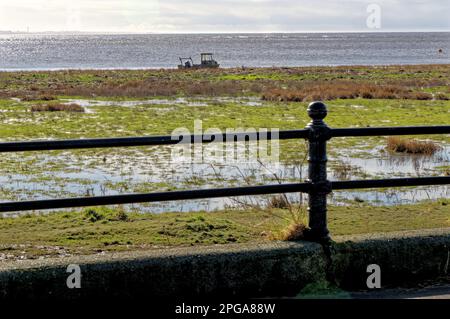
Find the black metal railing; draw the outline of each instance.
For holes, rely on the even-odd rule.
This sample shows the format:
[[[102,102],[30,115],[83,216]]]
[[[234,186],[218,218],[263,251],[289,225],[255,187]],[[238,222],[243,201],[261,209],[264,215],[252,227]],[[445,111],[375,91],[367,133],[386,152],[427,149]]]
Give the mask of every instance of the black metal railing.
[[[7,212],[93,206],[181,200],[270,194],[299,192],[308,193],[309,226],[308,239],[321,242],[329,241],[329,232],[327,226],[327,195],[333,190],[352,189],[450,184],[450,176],[346,181],[338,181],[330,182],[327,178],[327,154],[326,149],[327,141],[334,137],[348,137],[435,134],[450,134],[450,126],[387,127],[371,128],[341,128],[337,129],[329,128],[323,120],[327,115],[327,109],[325,104],[321,102],[313,102],[308,107],[308,114],[312,120],[304,130],[281,131],[276,134],[244,133],[223,134],[221,139],[214,140],[214,135],[193,135],[176,137],[164,136],[69,140],[53,141],[42,141],[10,142],[0,143],[0,152],[15,152],[53,150],[121,147],[167,145],[182,143],[189,143],[236,142],[248,140],[268,140],[277,139],[282,140],[303,138],[309,140],[308,163],[308,181],[300,183],[209,189],[149,193],[60,199],[7,202],[0,203],[0,212]]]

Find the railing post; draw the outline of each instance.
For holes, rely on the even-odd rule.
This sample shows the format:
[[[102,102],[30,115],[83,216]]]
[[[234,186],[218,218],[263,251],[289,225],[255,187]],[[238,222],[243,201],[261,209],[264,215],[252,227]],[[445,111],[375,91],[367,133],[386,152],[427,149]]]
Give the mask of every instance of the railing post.
[[[309,229],[306,236],[308,240],[319,242],[328,242],[330,238],[327,226],[327,196],[331,191],[331,184],[327,179],[327,163],[326,144],[330,137],[330,129],[323,120],[327,115],[327,108],[325,104],[321,102],[314,102],[308,105],[307,112],[312,121],[305,127],[311,131],[308,138],[309,142],[309,152],[308,157],[309,167],[308,176],[311,187],[309,193],[308,205],[309,219]]]

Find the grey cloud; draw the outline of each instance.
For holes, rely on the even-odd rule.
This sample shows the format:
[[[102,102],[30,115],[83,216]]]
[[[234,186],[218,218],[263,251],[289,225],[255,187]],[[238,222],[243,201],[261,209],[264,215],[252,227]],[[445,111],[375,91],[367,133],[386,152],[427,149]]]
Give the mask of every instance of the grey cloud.
[[[173,17],[175,20],[180,17],[187,18],[188,23],[193,29],[198,24],[207,24],[214,26],[219,23],[232,25],[236,24],[262,26],[266,24],[277,25],[280,29],[284,27],[288,30],[309,30],[352,29],[357,30],[364,29],[367,16],[366,8],[369,3],[376,3],[380,5],[382,14],[382,25],[389,29],[414,29],[418,28],[429,29],[449,29],[449,2],[441,0],[427,1],[388,0],[374,1],[337,1],[333,0],[319,1],[306,0],[256,1],[243,1],[227,0],[218,2],[206,0],[196,1],[190,8],[184,9],[182,0],[168,0],[161,4],[161,15],[168,17]],[[235,15],[237,11],[242,13],[237,20]]]

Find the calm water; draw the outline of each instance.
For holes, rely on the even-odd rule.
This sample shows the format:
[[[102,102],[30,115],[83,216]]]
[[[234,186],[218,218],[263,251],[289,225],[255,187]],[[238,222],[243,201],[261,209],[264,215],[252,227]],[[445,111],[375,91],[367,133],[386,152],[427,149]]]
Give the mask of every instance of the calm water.
[[[219,34],[197,35],[44,35],[23,34],[11,35],[0,35],[0,70],[34,69],[91,68],[167,68],[176,67],[179,56],[192,56],[197,63],[199,52],[214,52],[218,61],[225,67],[252,66],[256,67],[269,66],[351,65],[394,64],[421,64],[450,63],[450,32],[443,33],[366,33],[292,34]]]

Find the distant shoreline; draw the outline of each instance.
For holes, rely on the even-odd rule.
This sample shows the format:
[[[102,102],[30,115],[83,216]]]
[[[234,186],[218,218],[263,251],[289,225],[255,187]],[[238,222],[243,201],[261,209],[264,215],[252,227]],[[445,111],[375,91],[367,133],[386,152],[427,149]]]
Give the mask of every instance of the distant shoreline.
[[[433,63],[389,64],[377,64],[365,65],[361,64],[349,65],[322,65],[300,66],[273,66],[265,67],[255,66],[233,67],[221,67],[217,70],[222,70],[224,71],[236,69],[240,70],[245,69],[257,70],[272,69],[300,69],[323,68],[351,68],[366,67],[370,68],[397,67],[424,66],[422,67],[431,66],[450,66],[450,61],[447,63]],[[139,67],[133,68],[120,68],[122,67],[114,68],[41,68],[19,69],[0,69],[0,72],[7,73],[37,72],[51,72],[74,71],[84,72],[109,71],[171,71],[178,70],[176,66],[172,68],[164,67],[155,67],[143,68]],[[188,71],[187,72],[192,72],[193,70]]]
[[[280,34],[383,34],[392,33],[396,34],[407,33],[450,33],[450,30],[440,30],[420,31],[416,30],[384,31],[365,31],[362,30],[358,31],[298,31],[260,32],[175,32],[171,33],[167,32],[143,32],[139,33],[133,32],[118,32],[96,31],[40,31],[36,32],[18,31],[0,31],[0,35],[134,35],[132,36],[139,35],[243,35]]]

